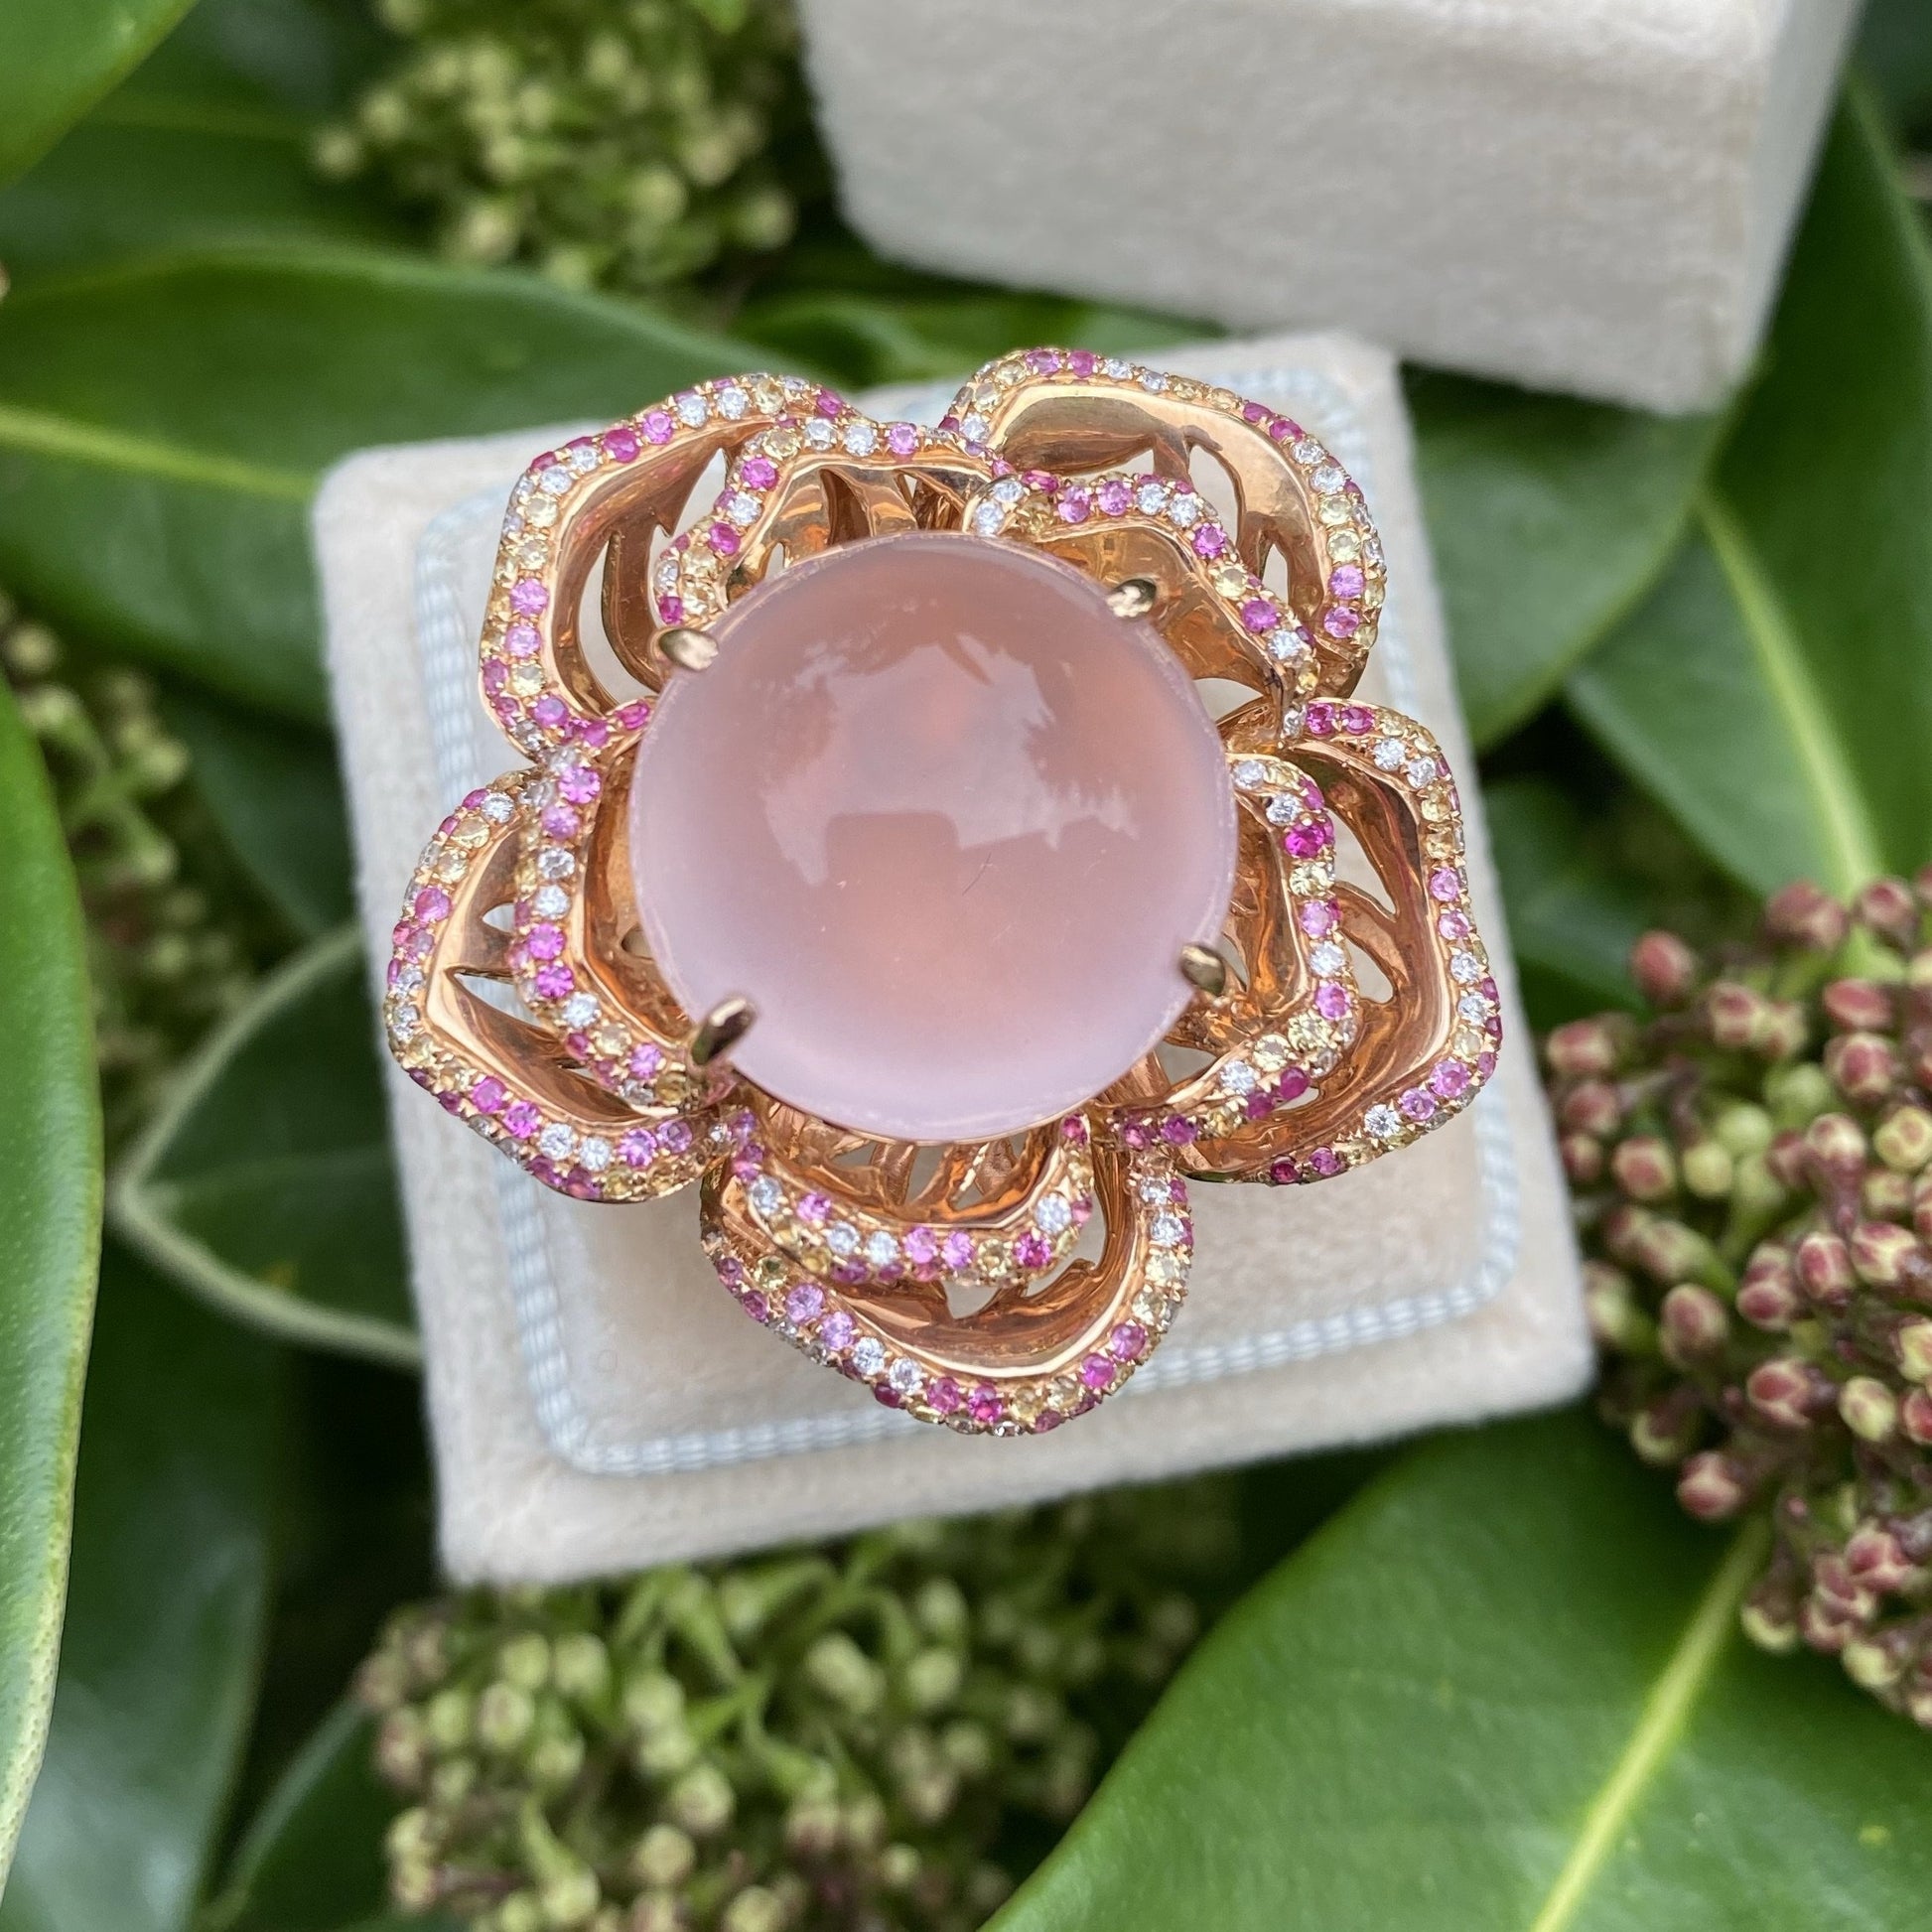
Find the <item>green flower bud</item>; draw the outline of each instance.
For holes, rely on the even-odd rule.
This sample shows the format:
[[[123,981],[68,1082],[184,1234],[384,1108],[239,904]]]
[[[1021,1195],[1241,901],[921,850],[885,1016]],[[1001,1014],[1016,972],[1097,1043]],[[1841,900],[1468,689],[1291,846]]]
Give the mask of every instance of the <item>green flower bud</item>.
[[[917,1653],[901,1668],[898,1681],[899,1696],[906,1707],[921,1714],[935,1712],[951,1704],[959,1694],[965,1675],[964,1660],[957,1651],[935,1646]]]
[[[841,1809],[840,1837],[848,1851],[863,1856],[875,1853],[886,1843],[888,1823],[885,1807],[877,1797],[869,1793],[850,1799]]]
[[[478,1781],[479,1767],[475,1759],[466,1755],[448,1758],[437,1764],[429,1776],[428,1793],[433,1804],[444,1809],[454,1809],[472,1794]]]
[[[1881,1442],[1894,1435],[1897,1424],[1897,1402],[1891,1391],[1873,1376],[1853,1376],[1841,1389],[1838,1406],[1841,1416],[1854,1434],[1868,1442]]]
[[[934,1577],[923,1583],[914,1596],[913,1613],[921,1628],[936,1641],[956,1647],[965,1642],[970,1626],[971,1616],[965,1595],[956,1582],[947,1577]]]
[[[541,1791],[557,1791],[565,1788],[574,1782],[582,1768],[585,1756],[585,1744],[581,1734],[573,1732],[543,1737],[531,1748],[526,1759],[526,1766],[533,1784]]]
[[[919,1877],[922,1863],[916,1850],[908,1845],[897,1843],[888,1846],[879,1854],[876,1868],[879,1883],[886,1891],[904,1892],[910,1890]]]
[[[431,1744],[440,1752],[450,1752],[462,1749],[473,1739],[476,1717],[476,1699],[472,1693],[460,1687],[452,1687],[436,1694],[425,1707],[425,1729]]]
[[[362,168],[364,161],[362,144],[352,129],[342,125],[332,125],[319,130],[312,141],[311,158],[317,172],[326,179],[337,181],[348,180]]]
[[[685,1708],[685,1692],[678,1680],[664,1672],[652,1670],[635,1673],[625,1679],[622,1695],[623,1716],[634,1730],[645,1733],[680,1725]]]
[[[525,1889],[514,1893],[502,1900],[496,1908],[495,1917],[496,1932],[545,1932],[546,1918],[540,1895],[537,1891]]]
[[[885,1695],[885,1679],[878,1666],[844,1632],[831,1632],[818,1639],[806,1654],[803,1665],[805,1676],[825,1697],[854,1716],[866,1716],[878,1709]]]
[[[1178,1591],[1170,1591],[1157,1599],[1148,1612],[1147,1627],[1155,1641],[1173,1650],[1182,1650],[1192,1644],[1199,1631],[1199,1612],[1193,1600]]]
[[[687,1932],[688,1923],[675,1894],[664,1890],[650,1890],[639,1894],[633,1903],[625,1925],[625,1932]]]
[[[1766,1108],[1746,1102],[1734,1101],[1725,1103],[1717,1111],[1712,1124],[1713,1137],[1735,1158],[1761,1154],[1769,1147],[1775,1131],[1775,1124]]]
[[[1778,1128],[1802,1130],[1819,1114],[1835,1104],[1836,1092],[1822,1067],[1807,1061],[1779,1067],[1766,1076],[1762,1091]]]
[[[784,1906],[778,1897],[764,1886],[754,1884],[739,1892],[728,1904],[720,1920],[721,1932],[782,1932],[786,1917]]]
[[[549,1682],[551,1666],[551,1648],[545,1638],[535,1632],[524,1632],[504,1643],[497,1652],[497,1670],[501,1680],[523,1690],[533,1692],[542,1689]]]
[[[1014,1687],[1009,1693],[1003,1717],[1003,1726],[1008,1736],[1016,1742],[1035,1742],[1050,1736],[1060,1723],[1062,1711],[1057,1700],[1034,1686],[1022,1684]]]
[[[696,1849],[690,1837],[676,1826],[660,1823],[650,1827],[632,1850],[630,1868],[643,1886],[674,1890],[683,1884],[696,1865]]]
[[[603,1700],[613,1679],[608,1649],[600,1637],[590,1632],[573,1632],[558,1638],[553,1647],[551,1667],[552,1680],[560,1693],[580,1703],[593,1703]]]
[[[1892,1342],[1894,1355],[1905,1375],[1915,1382],[1932,1382],[1932,1318],[1915,1317],[1905,1321],[1894,1331]]]
[[[487,1749],[500,1755],[508,1755],[518,1750],[529,1735],[535,1717],[534,1703],[528,1692],[515,1685],[497,1682],[489,1685],[478,1700],[475,1721],[476,1738]]]
[[[410,1673],[404,1658],[393,1650],[385,1649],[376,1652],[364,1661],[355,1674],[353,1688],[356,1701],[366,1710],[377,1716],[394,1711],[403,1704],[410,1690]]]
[[[643,1733],[638,1739],[633,1754],[633,1760],[644,1776],[660,1781],[674,1777],[696,1762],[701,1749],[697,1736],[682,1723],[667,1727]]]
[[[1712,1200],[1723,1198],[1731,1192],[1734,1171],[1733,1157],[1724,1145],[1714,1138],[1697,1143],[1683,1153],[1680,1164],[1685,1186],[1693,1194],[1703,1199]]]
[[[694,1838],[710,1837],[723,1830],[734,1814],[736,1799],[730,1783],[718,1766],[705,1761],[685,1772],[666,1794],[665,1805],[671,1821]]]
[[[392,1860],[434,1860],[440,1849],[433,1818],[426,1807],[416,1806],[399,1813],[388,1827],[384,1839],[384,1849]]]
[[[1895,1108],[1874,1131],[1872,1137],[1873,1150],[1889,1169],[1904,1174],[1915,1173],[1932,1163],[1932,1113],[1914,1104]]]
[[[963,1778],[974,1779],[984,1777],[991,1769],[995,1760],[995,1742],[992,1734],[983,1724],[970,1720],[961,1720],[948,1725],[939,1734],[938,1745],[944,1761]]]
[[[792,1803],[786,1814],[784,1829],[785,1845],[792,1856],[807,1863],[828,1859],[841,1842],[842,1810],[830,1795],[802,1798]]]

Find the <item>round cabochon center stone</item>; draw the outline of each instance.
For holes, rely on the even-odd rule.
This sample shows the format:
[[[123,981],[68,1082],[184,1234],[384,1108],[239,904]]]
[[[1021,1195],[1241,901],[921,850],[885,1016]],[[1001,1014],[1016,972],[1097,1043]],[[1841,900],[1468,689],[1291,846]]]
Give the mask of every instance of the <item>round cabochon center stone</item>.
[[[1188,675],[1149,624],[1117,619],[1098,585],[1046,555],[956,533],[907,533],[849,543],[791,565],[730,606],[711,627],[720,651],[703,673],[675,673],[639,745],[631,791],[629,849],[643,933],[671,990],[692,1016],[741,993],[759,1016],[732,1057],[744,1075],[792,1106],[871,1136],[928,1142],[995,1138],[1080,1106],[1156,1046],[1192,994],[1176,967],[1182,945],[1218,938],[1230,900],[1237,851],[1235,807],[1221,743]]]

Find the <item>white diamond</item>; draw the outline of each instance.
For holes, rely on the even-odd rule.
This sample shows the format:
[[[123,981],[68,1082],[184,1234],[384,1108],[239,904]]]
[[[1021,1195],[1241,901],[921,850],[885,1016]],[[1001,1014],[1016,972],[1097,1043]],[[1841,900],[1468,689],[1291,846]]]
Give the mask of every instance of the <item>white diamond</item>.
[[[1125,359],[1118,357],[1107,357],[1099,364],[1100,372],[1112,379],[1124,379],[1132,375],[1132,365]]]
[[[1321,462],[1326,456],[1326,452],[1317,440],[1311,438],[1305,438],[1292,446],[1292,454],[1296,461],[1305,466],[1312,466]]]
[[[862,456],[871,454],[877,447],[879,438],[876,427],[872,423],[861,420],[848,425],[843,434],[842,440],[844,448],[851,454]]]
[[[1439,765],[1433,758],[1417,758],[1408,765],[1405,776],[1411,786],[1420,789],[1432,782],[1439,774]]]
[[[1182,529],[1190,527],[1197,521],[1202,513],[1202,505],[1197,493],[1176,490],[1173,496],[1168,509],[1170,520]]]
[[[1035,1211],[1035,1224],[1042,1233],[1052,1236],[1065,1231],[1071,1224],[1071,1207],[1065,1196],[1058,1193],[1049,1193],[1040,1200]]]
[[[574,480],[569,470],[562,465],[548,467],[538,478],[539,488],[551,495],[559,496],[567,492],[572,486]]]
[[[784,1191],[780,1183],[767,1175],[759,1178],[753,1182],[748,1190],[748,1198],[755,1212],[761,1216],[767,1217],[777,1212],[784,1202]]]
[[[571,1154],[576,1142],[575,1132],[565,1123],[552,1123],[544,1128],[538,1139],[538,1147],[545,1156],[554,1161],[563,1160]]]
[[[834,1253],[844,1257],[849,1257],[856,1253],[860,1245],[860,1233],[850,1222],[834,1222],[827,1228],[824,1237],[827,1245]]]
[[[814,449],[822,451],[832,449],[836,440],[836,433],[832,424],[823,418],[813,418],[804,425],[803,434],[805,442]]]
[[[990,433],[991,425],[990,420],[984,415],[977,412],[966,414],[960,425],[961,434],[971,442],[984,442]]]
[[[676,557],[668,555],[659,564],[656,575],[657,588],[662,591],[675,591],[679,576],[679,567]]]
[[[1259,787],[1268,781],[1269,767],[1258,759],[1242,759],[1234,763],[1231,774],[1235,784],[1245,789]]]
[[[562,1006],[561,1013],[565,1024],[575,1030],[580,1030],[590,1025],[598,1018],[599,1004],[595,996],[587,993],[578,993],[567,999]]]
[[[1344,950],[1332,941],[1323,941],[1312,948],[1310,957],[1310,964],[1316,973],[1326,977],[1332,977],[1341,973],[1347,964]]]
[[[569,896],[555,885],[545,885],[538,888],[532,898],[533,909],[540,919],[556,919],[567,911],[570,903]]]
[[[1220,1071],[1219,1084],[1224,1091],[1239,1095],[1251,1093],[1258,1084],[1258,1077],[1253,1067],[1244,1060],[1237,1059],[1231,1061]]]
[[[925,1383],[923,1373],[917,1364],[909,1358],[901,1357],[894,1361],[888,1378],[893,1388],[902,1395],[912,1395],[918,1393]]]
[[[1301,814],[1301,806],[1297,799],[1285,794],[1277,794],[1269,799],[1266,809],[1266,816],[1273,825],[1282,826],[1289,824]]]
[[[991,492],[992,497],[1001,504],[1011,507],[1018,504],[1026,494],[1026,486],[1018,478],[1006,477],[999,480],[993,486]]]
[[[586,1137],[579,1152],[579,1163],[589,1172],[602,1172],[610,1165],[613,1151],[609,1141],[600,1137]]]
[[[1268,642],[1271,654],[1280,661],[1295,662],[1307,656],[1309,649],[1307,635],[1300,626],[1283,625],[1277,627],[1268,634]]]
[[[1153,1216],[1150,1225],[1150,1239],[1155,1245],[1170,1247],[1179,1245],[1186,1231],[1184,1221],[1176,1214],[1164,1212]]]
[[[887,1351],[883,1343],[875,1336],[864,1336],[852,1346],[850,1357],[853,1364],[865,1376],[876,1376],[885,1366],[887,1359]]]
[[[1449,967],[1451,975],[1458,983],[1466,985],[1472,984],[1483,976],[1483,963],[1472,953],[1465,950],[1454,953],[1451,957]]]
[[[731,421],[739,420],[746,414],[750,404],[750,399],[746,391],[734,383],[719,390],[714,400],[719,413]]]
[[[873,1232],[865,1241],[865,1252],[867,1260],[873,1267],[882,1269],[892,1266],[898,1259],[898,1244],[891,1234],[882,1230]]]
[[[795,376],[781,377],[781,385],[786,395],[795,398],[801,398],[811,393],[814,385],[806,379]]]
[[[419,1009],[413,1004],[405,1003],[394,1008],[391,1020],[391,1030],[399,1037],[407,1038],[418,1031],[421,1018]]]
[[[1395,1108],[1386,1104],[1370,1108],[1364,1118],[1364,1125],[1371,1134],[1380,1139],[1390,1139],[1400,1132],[1402,1125],[1402,1117]]]
[[[1373,752],[1374,762],[1381,770],[1394,771],[1403,767],[1407,757],[1407,749],[1401,740],[1394,738],[1383,738],[1376,743]]]
[[[1136,505],[1142,514],[1152,516],[1158,514],[1167,502],[1169,492],[1166,484],[1158,481],[1141,483],[1136,493]]]
[[[601,460],[601,450],[595,442],[588,442],[566,451],[566,459],[572,469],[580,475],[588,474],[597,468]]]
[[[1342,490],[1347,481],[1346,475],[1338,465],[1331,462],[1319,466],[1314,471],[1311,480],[1315,490],[1322,494],[1332,494]]]
[[[537,869],[541,877],[550,880],[568,879],[576,869],[576,862],[573,854],[561,847],[547,846],[540,850],[537,861]]]
[[[687,391],[675,399],[675,409],[680,420],[689,427],[700,426],[708,419],[708,405],[704,397],[694,391]]]
[[[726,496],[721,505],[725,515],[732,523],[742,528],[753,522],[759,513],[759,504],[757,498],[743,492],[733,491]]]
[[[975,531],[984,536],[996,536],[1006,527],[1007,513],[999,503],[986,500],[975,507],[972,518]]]
[[[514,801],[504,793],[491,791],[486,794],[480,808],[483,816],[492,823],[499,824],[507,822],[514,813]]]
[[[1479,1024],[1488,1018],[1490,1003],[1484,996],[1473,993],[1461,995],[1457,1002],[1457,1011],[1460,1018],[1473,1024]]]
[[[390,990],[399,997],[415,992],[424,984],[424,974],[415,964],[406,964],[396,974]]]
[[[1171,1181],[1157,1176],[1145,1176],[1136,1185],[1141,1199],[1151,1204],[1158,1204],[1171,1198]]]
[[[1141,386],[1150,393],[1161,393],[1166,391],[1171,384],[1168,376],[1158,371],[1147,370],[1140,377]]]

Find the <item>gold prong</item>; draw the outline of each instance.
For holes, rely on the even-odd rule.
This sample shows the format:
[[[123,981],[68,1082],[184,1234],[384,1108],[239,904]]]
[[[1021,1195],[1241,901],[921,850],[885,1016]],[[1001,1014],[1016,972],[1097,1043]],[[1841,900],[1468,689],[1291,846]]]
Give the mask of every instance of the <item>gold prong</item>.
[[[711,1008],[691,1035],[687,1047],[687,1056],[694,1065],[704,1067],[720,1059],[747,1035],[757,1020],[757,1010],[750,1000],[733,994]]]
[[[699,628],[679,626],[666,629],[658,640],[662,653],[675,667],[692,672],[702,672],[714,662],[718,651],[717,642],[709,633]]]
[[[1178,958],[1179,971],[1184,979],[1210,999],[1219,999],[1225,991],[1227,982],[1227,966],[1221,954],[1210,947],[1190,942],[1181,948]]]
[[[1117,584],[1108,594],[1107,602],[1115,615],[1126,620],[1136,620],[1150,615],[1159,600],[1160,587],[1154,580],[1144,577],[1131,577]]]

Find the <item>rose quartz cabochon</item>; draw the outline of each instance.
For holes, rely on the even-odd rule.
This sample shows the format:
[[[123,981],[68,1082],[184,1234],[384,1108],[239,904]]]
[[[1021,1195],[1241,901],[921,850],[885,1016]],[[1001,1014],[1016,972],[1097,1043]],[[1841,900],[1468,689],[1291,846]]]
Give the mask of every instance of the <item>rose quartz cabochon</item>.
[[[930,1142],[992,1138],[1083,1104],[1157,1044],[1192,995],[1175,962],[1183,943],[1217,938],[1231,898],[1237,841],[1234,802],[1221,742],[1187,674],[1149,624],[1115,618],[1099,585],[1045,555],[966,535],[917,532],[842,545],[784,569],[729,607],[711,627],[720,653],[704,673],[675,673],[640,744],[631,791],[630,852],[642,926],[665,980],[690,1015],[743,993],[759,1016],[733,1058],[746,1077],[795,1107],[872,1136]]]

